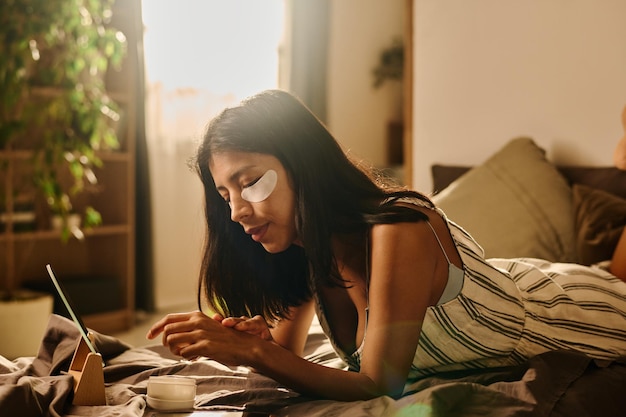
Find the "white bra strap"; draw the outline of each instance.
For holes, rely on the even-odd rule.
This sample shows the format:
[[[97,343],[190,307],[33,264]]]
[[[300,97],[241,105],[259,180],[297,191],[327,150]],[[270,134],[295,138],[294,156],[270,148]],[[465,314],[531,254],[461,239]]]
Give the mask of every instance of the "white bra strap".
[[[449,265],[451,262],[448,257],[446,252],[435,230],[429,221],[427,220],[426,222],[433,232],[434,236],[435,236],[438,243]]]

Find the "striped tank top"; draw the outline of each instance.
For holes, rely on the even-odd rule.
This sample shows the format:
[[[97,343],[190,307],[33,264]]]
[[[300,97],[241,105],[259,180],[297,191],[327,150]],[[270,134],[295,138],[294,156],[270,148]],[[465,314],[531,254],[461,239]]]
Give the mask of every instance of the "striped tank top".
[[[408,377],[409,383],[424,376],[446,371],[506,366],[518,364],[533,356],[549,350],[574,349],[599,359],[612,359],[626,354],[626,283],[601,269],[572,264],[558,264],[536,259],[484,259],[483,250],[468,233],[438,210],[448,225],[451,235],[462,260],[464,276],[460,292],[450,300],[427,308],[418,345]],[[360,359],[367,332],[360,347],[354,352],[343,352],[334,341],[321,304],[317,299],[317,312],[320,323],[336,352],[347,364],[349,369],[359,371]]]

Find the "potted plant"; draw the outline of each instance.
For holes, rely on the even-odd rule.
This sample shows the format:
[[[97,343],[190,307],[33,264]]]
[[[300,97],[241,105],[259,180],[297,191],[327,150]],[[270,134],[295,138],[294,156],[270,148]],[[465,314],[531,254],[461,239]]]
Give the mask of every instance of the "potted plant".
[[[5,233],[15,233],[16,187],[16,161],[27,166],[35,201],[25,204],[36,205],[40,201],[49,215],[59,217],[62,240],[67,241],[71,235],[81,236],[80,228],[99,224],[101,219],[96,207],[85,206],[80,227],[73,226],[67,221],[74,212],[74,199],[98,182],[93,168],[103,166],[98,153],[105,150],[115,150],[119,145],[114,126],[119,118],[118,107],[106,92],[105,77],[108,67],[120,64],[126,47],[124,35],[109,26],[114,0],[5,0],[0,3],[0,151],[0,192],[3,196],[0,212],[6,214]],[[0,321],[3,325],[2,333],[13,335],[3,342],[0,354],[8,356],[36,354],[37,343],[52,311],[52,297],[16,288],[17,284],[10,270],[0,286]],[[12,323],[18,323],[17,328],[5,328]]]
[[[52,214],[61,217],[63,240],[69,239],[68,217],[73,211],[73,199],[91,185],[98,183],[93,168],[102,166],[98,151],[117,148],[119,144],[115,131],[115,124],[120,118],[116,104],[107,94],[105,76],[109,64],[119,65],[125,53],[125,39],[122,33],[108,26],[113,0],[61,0],[53,2],[37,0],[13,0],[0,3],[0,42],[3,52],[0,56],[0,149],[32,151],[33,178],[36,186]],[[83,219],[84,226],[93,226],[100,221],[96,208],[88,207]]]
[[[390,119],[387,123],[387,163],[390,175],[400,180],[403,175],[401,172],[403,161],[403,145],[404,125],[402,120],[403,114],[403,83],[404,57],[404,46],[401,39],[394,39],[390,45],[381,50],[377,64],[372,71],[374,89],[384,89],[387,82],[387,92],[389,100],[391,112]]]
[[[383,49],[380,53],[378,62],[372,71],[374,79],[373,82],[373,88],[380,88],[386,80],[394,80],[401,81],[403,76],[404,56],[404,49],[403,42],[399,39],[394,39],[391,44],[391,45]]]

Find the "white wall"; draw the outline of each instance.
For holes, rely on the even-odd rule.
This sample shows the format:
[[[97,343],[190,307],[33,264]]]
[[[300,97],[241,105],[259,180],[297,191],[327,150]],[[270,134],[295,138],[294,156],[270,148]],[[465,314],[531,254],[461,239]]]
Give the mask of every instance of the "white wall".
[[[390,46],[395,38],[403,39],[403,32],[405,0],[340,0],[330,2],[330,23],[328,77],[328,109],[327,126],[344,147],[357,156],[364,159],[377,166],[384,166],[386,159],[386,128],[388,120],[398,120],[401,115],[401,102],[400,89],[387,81],[378,89],[372,88],[373,78],[372,71],[378,62],[380,52],[385,48]]]
[[[528,135],[546,149],[551,160],[564,164],[610,165],[614,146],[623,135],[620,116],[626,101],[626,1],[620,0],[414,0],[414,101],[413,186],[424,191],[431,191],[429,166],[433,163],[479,164],[512,137]]]
[[[192,142],[183,142],[183,144],[173,149],[165,148],[154,143],[149,149],[149,160],[151,181],[153,233],[155,305],[157,309],[166,309],[183,305],[189,305],[195,303],[197,290],[196,284],[200,266],[202,244],[204,236],[203,190],[199,177],[187,167],[187,161],[194,151]]]

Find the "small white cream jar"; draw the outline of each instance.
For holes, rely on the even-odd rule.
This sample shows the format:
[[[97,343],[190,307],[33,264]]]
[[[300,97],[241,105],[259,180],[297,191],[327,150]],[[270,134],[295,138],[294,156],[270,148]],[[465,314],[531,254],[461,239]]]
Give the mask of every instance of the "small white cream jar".
[[[164,376],[153,376],[149,377],[147,388],[147,401],[149,406],[155,409],[162,410],[188,410],[193,408],[196,392],[196,384],[195,379],[173,375],[168,375]]]

